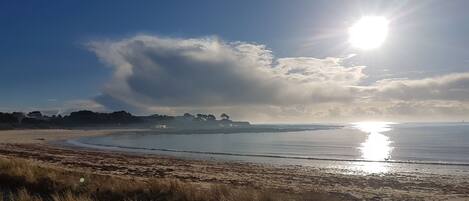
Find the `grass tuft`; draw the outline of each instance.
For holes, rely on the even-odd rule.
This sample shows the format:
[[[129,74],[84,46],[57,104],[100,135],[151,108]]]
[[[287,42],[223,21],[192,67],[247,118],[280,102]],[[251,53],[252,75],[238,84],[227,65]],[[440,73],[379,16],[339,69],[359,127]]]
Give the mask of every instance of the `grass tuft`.
[[[27,160],[6,158],[0,158],[0,201],[96,201],[100,200],[125,201],[239,201],[263,201],[298,200],[337,200],[327,194],[315,192],[302,195],[280,193],[271,191],[250,189],[224,185],[209,185],[209,187],[188,183],[184,183],[173,179],[136,179],[124,177],[101,175],[77,171],[73,171],[60,168],[43,166]]]

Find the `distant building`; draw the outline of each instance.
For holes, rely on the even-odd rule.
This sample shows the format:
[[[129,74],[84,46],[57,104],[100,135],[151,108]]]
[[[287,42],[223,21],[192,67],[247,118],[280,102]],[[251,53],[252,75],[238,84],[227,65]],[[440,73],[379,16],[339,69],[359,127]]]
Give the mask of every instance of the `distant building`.
[[[167,125],[163,124],[160,124],[153,126],[158,129],[166,129],[167,127]]]
[[[243,127],[250,126],[250,123],[248,122],[244,122],[234,121],[227,119],[223,119],[219,121],[219,126],[222,127]]]

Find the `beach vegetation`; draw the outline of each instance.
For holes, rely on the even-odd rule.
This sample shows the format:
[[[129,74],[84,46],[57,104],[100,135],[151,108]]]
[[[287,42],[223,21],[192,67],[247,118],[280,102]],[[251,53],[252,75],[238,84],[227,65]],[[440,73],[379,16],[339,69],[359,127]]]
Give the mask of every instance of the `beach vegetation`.
[[[174,179],[138,178],[119,176],[92,174],[94,173],[55,167],[42,164],[38,164],[29,160],[9,158],[0,158],[0,201],[96,201],[100,200],[113,201],[188,201],[272,201],[295,200],[338,200],[329,194],[318,192],[310,192],[302,194],[279,192],[268,190],[212,184],[197,184],[184,182]]]

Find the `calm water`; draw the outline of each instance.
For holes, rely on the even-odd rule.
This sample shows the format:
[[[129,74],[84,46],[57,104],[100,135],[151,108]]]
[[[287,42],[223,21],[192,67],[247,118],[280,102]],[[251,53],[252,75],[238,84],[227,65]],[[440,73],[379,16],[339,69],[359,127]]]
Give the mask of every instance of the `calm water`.
[[[269,133],[210,134],[148,134],[130,133],[88,138],[83,138],[73,143],[85,146],[96,146],[102,148],[115,149],[189,157],[234,160],[289,165],[302,165],[323,168],[340,169],[352,172],[379,173],[386,173],[392,171],[400,171],[409,172],[416,171],[441,172],[453,174],[469,174],[469,124],[460,123],[432,124],[396,124],[380,122],[367,122],[369,123],[352,124],[339,129],[335,129],[293,132]]]

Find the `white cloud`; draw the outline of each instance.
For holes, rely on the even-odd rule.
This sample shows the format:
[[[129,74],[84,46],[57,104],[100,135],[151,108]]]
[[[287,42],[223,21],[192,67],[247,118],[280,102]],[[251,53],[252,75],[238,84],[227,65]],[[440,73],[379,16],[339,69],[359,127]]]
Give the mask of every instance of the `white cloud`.
[[[89,45],[99,58],[115,69],[114,80],[108,84],[103,92],[103,96],[96,99],[107,106],[109,102],[117,102],[139,108],[145,108],[155,106],[215,106],[238,105],[275,105],[308,104],[312,102],[349,101],[353,95],[353,88],[346,86],[357,83],[364,75],[362,71],[363,67],[354,67],[348,68],[341,65],[341,59],[335,58],[318,59],[310,58],[285,58],[275,60],[273,54],[262,45],[239,42],[228,43],[216,38],[188,39],[163,38],[151,36],[137,36],[132,38],[114,42],[94,42]]]
[[[382,99],[409,100],[457,100],[461,101],[465,100],[469,100],[469,73],[455,73],[453,74],[417,80],[398,79],[396,80],[382,80],[376,83],[374,87],[376,91],[376,97]]]
[[[276,66],[279,70],[282,73],[289,76],[291,78],[295,78],[303,82],[312,83],[325,83],[335,85],[347,86],[348,85],[350,86],[358,84],[366,76],[363,72],[364,66],[346,67],[342,66],[343,58],[330,58],[320,59],[308,57],[298,57],[296,58],[281,58],[277,60],[278,64]]]
[[[460,73],[415,80],[402,79],[382,80],[370,85],[363,85],[362,80],[367,77],[364,72],[364,66],[344,66],[346,58],[326,58],[322,59],[307,57],[276,58],[273,53],[263,45],[243,42],[226,42],[215,37],[187,39],[141,35],[117,41],[100,41],[89,43],[90,49],[105,63],[114,70],[113,77],[104,88],[101,95],[95,98],[96,102],[112,110],[129,110],[133,112],[144,113],[158,112],[170,114],[180,114],[184,112],[228,112],[239,118],[264,122],[281,121],[305,122],[318,121],[348,121],[372,119],[393,120],[424,119],[431,115],[433,119],[463,118],[465,114],[460,111],[469,111],[469,73]]]

